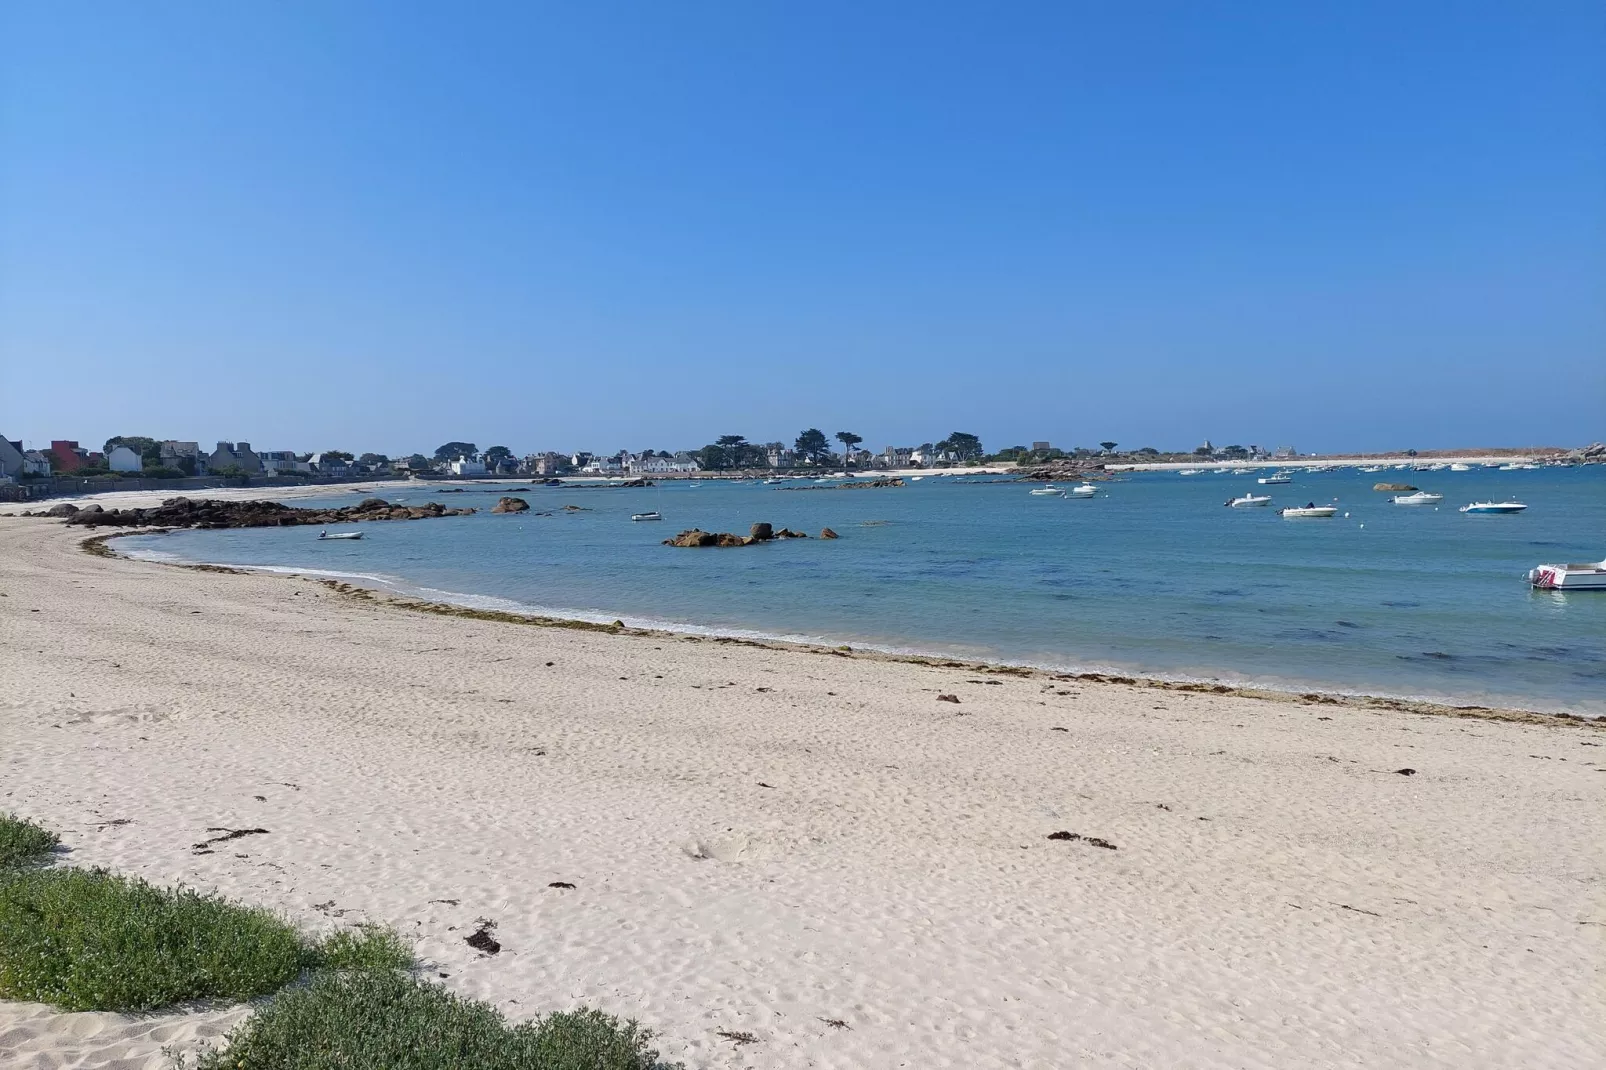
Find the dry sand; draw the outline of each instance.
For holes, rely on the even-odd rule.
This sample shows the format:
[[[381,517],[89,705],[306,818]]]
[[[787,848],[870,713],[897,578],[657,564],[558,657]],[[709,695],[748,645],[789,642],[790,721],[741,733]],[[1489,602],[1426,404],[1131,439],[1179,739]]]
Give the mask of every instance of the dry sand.
[[[310,931],[374,920],[404,933],[443,984],[519,1016],[587,1004],[644,1021],[691,1067],[1581,1067],[1606,1065],[1602,956],[1606,731],[1045,680],[660,636],[615,635],[404,612],[294,578],[206,573],[81,553],[82,532],[38,519],[0,519],[0,805],[61,830],[75,862],[214,890],[280,910]],[[161,1067],[160,1046],[217,1033],[245,1013],[239,1008],[151,1018],[58,1014],[34,1005],[0,1004],[0,1063],[10,1067]],[[214,826],[268,828],[200,855],[191,848]],[[502,953],[487,957],[464,944],[479,918],[495,919]],[[1047,839],[1060,829],[1110,841],[1117,849]]]

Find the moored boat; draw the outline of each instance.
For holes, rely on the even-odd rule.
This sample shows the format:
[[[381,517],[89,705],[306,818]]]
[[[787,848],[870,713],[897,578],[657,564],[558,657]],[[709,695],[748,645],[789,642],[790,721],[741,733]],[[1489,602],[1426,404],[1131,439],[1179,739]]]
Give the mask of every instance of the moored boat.
[[[1035,496],[1057,496],[1062,498],[1066,496],[1065,492],[1051,484],[1030,490],[1030,495]]]
[[[325,531],[320,533],[316,540],[321,541],[339,541],[358,540],[363,538],[364,533],[360,531],[331,533]]]
[[[1090,498],[1096,496],[1098,489],[1094,484],[1084,482],[1066,492],[1068,497],[1077,498]]]
[[[1304,507],[1288,507],[1280,510],[1280,515],[1289,519],[1316,518],[1331,518],[1337,514],[1337,506],[1317,506],[1312,503]]]
[[[1499,502],[1484,502],[1473,502],[1460,508],[1460,512],[1473,515],[1506,514],[1512,514],[1519,513],[1527,508],[1526,504],[1514,501]]]
[[[1262,477],[1258,478],[1257,482],[1263,485],[1286,484],[1291,484],[1293,481],[1291,476],[1284,472],[1276,472],[1269,476]]]
[[[632,514],[630,519],[634,522],[649,521],[660,521],[664,518],[661,513],[655,510],[646,512]]]
[[[1248,494],[1233,499],[1227,502],[1227,506],[1235,508],[1254,507],[1264,507],[1272,501],[1272,495],[1260,495]]]
[[[1435,505],[1442,502],[1444,495],[1423,491],[1419,491],[1411,494],[1397,495],[1389,499],[1392,504],[1414,506],[1423,505]]]
[[[1548,590],[1606,590],[1606,559],[1596,563],[1542,564],[1531,570],[1526,576],[1533,588]]]

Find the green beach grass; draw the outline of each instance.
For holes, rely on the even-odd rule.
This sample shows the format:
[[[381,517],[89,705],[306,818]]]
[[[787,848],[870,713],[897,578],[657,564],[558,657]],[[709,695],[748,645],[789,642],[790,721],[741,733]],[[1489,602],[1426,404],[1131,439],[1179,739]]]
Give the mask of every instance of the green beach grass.
[[[196,999],[248,1000],[278,989],[299,975],[310,955],[296,930],[271,913],[184,888],[166,889],[100,870],[31,868],[0,873],[0,997],[48,1003],[66,1010],[144,1011]]]
[[[31,822],[0,814],[0,998],[48,1003],[66,1011],[146,1012],[196,1000],[243,1002],[278,993],[228,1036],[225,1048],[203,1050],[196,1070],[672,1070],[649,1045],[650,1032],[592,1009],[560,1013],[510,1027],[495,1008],[415,978],[413,953],[396,933],[374,925],[339,932],[312,943],[276,914],[187,888],[164,888],[99,869],[38,866],[59,845],[57,835]]]
[[[223,1048],[202,1052],[196,1070],[672,1070],[649,1045],[651,1033],[591,1009],[557,1014],[511,1027],[490,1005],[458,996],[397,970],[321,971],[310,984],[286,991],[230,1033]]]
[[[17,866],[47,859],[59,844],[59,837],[54,833],[30,821],[5,813],[0,813],[0,868]]]

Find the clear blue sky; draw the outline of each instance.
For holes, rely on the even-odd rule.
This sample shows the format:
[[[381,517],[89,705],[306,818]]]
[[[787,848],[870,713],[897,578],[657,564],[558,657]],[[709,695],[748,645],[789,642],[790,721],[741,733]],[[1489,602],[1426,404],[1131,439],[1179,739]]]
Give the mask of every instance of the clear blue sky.
[[[11,437],[246,439],[258,448],[426,451],[451,438],[530,449],[695,448],[723,432],[789,440],[805,426],[860,432],[874,448],[972,431],[992,448],[1032,440],[1190,448],[1203,438],[1320,450],[1581,442],[1606,437],[1606,13],[1599,1],[1479,3],[747,3],[12,3],[0,15],[0,430]]]

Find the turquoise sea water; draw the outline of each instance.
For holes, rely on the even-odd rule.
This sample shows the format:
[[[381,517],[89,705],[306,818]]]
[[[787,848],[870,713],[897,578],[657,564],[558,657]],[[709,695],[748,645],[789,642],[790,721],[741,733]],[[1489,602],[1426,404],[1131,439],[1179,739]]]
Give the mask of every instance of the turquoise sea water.
[[[308,528],[195,531],[122,540],[122,550],[191,561],[327,572],[368,584],[473,605],[729,634],[762,635],[1066,668],[1606,714],[1606,592],[1532,592],[1522,577],[1536,563],[1606,558],[1606,466],[1514,472],[1298,472],[1292,485],[1260,488],[1252,475],[1139,473],[1102,485],[1095,500],[1033,498],[1024,484],[934,476],[900,489],[814,490],[710,482],[625,490],[530,487],[531,513],[368,524],[362,541],[318,543]],[[745,533],[753,521],[842,536],[722,550],[669,548],[659,541],[685,528]],[[1252,490],[1273,493],[1275,505],[1337,502],[1342,514],[1333,520],[1284,521],[1273,509],[1226,509],[1225,499]],[[383,492],[391,500],[489,507],[506,485],[441,496],[439,485],[408,484]],[[1370,487],[1377,480],[1401,480],[1447,495],[1441,507],[1399,507]],[[1455,509],[1470,500],[1527,501],[1526,514],[1468,517]],[[631,512],[662,510],[663,523],[631,523]],[[356,494],[319,500],[348,505]]]

